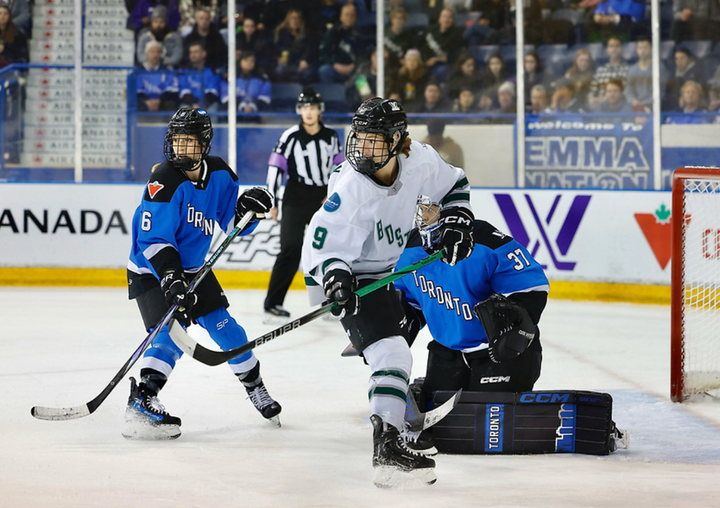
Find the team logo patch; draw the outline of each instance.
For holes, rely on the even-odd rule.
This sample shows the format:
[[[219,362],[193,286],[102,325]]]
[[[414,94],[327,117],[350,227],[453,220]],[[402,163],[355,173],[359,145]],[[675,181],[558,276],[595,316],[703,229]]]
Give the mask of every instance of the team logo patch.
[[[338,193],[335,193],[327,199],[322,207],[328,212],[333,212],[339,209],[340,205],[341,205],[341,201],[340,197]]]
[[[164,185],[159,183],[159,182],[154,181],[156,182],[150,182],[148,185],[148,192],[150,196],[152,200],[158,192],[163,188],[164,188]]]

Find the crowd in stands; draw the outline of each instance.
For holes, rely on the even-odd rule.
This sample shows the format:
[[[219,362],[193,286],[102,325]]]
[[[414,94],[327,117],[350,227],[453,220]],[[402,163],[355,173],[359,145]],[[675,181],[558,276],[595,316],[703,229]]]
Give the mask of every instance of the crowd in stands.
[[[384,95],[400,100],[410,113],[477,113],[468,122],[513,123],[516,104],[515,12],[510,0],[386,0]],[[289,111],[287,99],[297,97],[297,87],[312,84],[325,94],[328,111],[350,112],[377,91],[374,0],[236,0],[236,59],[237,81],[234,87],[239,112]],[[528,0],[524,10],[525,56],[525,109],[528,114],[588,113],[648,113],[653,108],[649,0]],[[225,107],[232,89],[227,80],[227,0],[126,0],[127,27],[135,31],[137,102],[140,111],[170,111],[185,103],[216,111]],[[689,118],[681,113],[718,112],[720,102],[720,0],[661,0],[662,31],[661,78],[662,112],[677,112],[666,119],[673,123],[714,121],[712,115]],[[31,0],[0,0],[0,66],[28,61],[29,40],[32,34]]]

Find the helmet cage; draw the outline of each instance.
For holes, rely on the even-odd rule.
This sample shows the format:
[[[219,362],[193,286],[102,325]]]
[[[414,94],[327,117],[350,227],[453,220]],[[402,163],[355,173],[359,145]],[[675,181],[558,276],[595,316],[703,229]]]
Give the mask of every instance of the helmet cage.
[[[422,242],[422,247],[427,253],[431,254],[439,250],[440,232],[440,214],[441,206],[433,202],[428,196],[418,196],[414,220],[414,224],[420,235]]]
[[[164,139],[163,153],[166,159],[177,169],[184,171],[190,171],[206,158],[210,150],[213,131],[210,119],[205,110],[189,108],[180,108],[173,116],[168,125],[168,129]],[[179,157],[175,152],[173,141],[174,137],[180,134],[194,136],[198,142],[200,149],[190,153],[185,153],[185,157]]]

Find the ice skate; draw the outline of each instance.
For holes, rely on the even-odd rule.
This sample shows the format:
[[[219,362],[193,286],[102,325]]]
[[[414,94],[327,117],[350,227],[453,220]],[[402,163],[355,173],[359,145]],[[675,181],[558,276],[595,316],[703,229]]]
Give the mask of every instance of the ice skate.
[[[130,376],[131,391],[125,415],[125,427],[122,434],[126,439],[149,440],[156,440],[177,439],[181,434],[181,419],[166,412],[164,407],[159,401],[157,397],[141,389],[134,378]]]
[[[434,444],[431,432],[423,431],[414,438],[408,437],[406,444],[409,449],[420,454],[428,456],[434,456],[438,454],[438,451]]]
[[[615,423],[613,422],[613,427],[608,442],[608,447],[610,452],[613,452],[619,449],[629,449],[630,435],[627,430],[622,430],[617,428]]]
[[[265,308],[264,315],[263,324],[276,325],[281,325],[287,323],[290,319],[290,313],[280,305],[276,305],[270,308]]]
[[[281,405],[271,397],[262,381],[254,387],[245,387],[251,401],[255,407],[262,415],[262,416],[275,425],[279,427],[281,426],[279,415],[282,409]]]
[[[436,476],[434,472],[435,462],[434,460],[409,448],[399,431],[391,425],[385,425],[380,416],[372,415],[370,419],[373,426],[373,441],[374,445],[373,464],[375,471],[374,485],[381,488],[393,488],[411,485],[417,483],[430,485],[436,482]]]

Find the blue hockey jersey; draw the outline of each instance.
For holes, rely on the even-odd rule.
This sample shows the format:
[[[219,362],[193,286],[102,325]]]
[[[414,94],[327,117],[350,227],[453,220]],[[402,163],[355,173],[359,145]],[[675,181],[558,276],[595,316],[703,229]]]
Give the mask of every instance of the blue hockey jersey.
[[[128,267],[129,272],[140,275],[153,275],[159,279],[163,272],[162,263],[168,256],[158,255],[165,249],[174,249],[178,253],[183,269],[191,273],[197,272],[202,266],[211,245],[216,222],[227,234],[235,227],[235,211],[239,190],[238,178],[220,157],[209,156],[205,159],[201,183],[194,183],[182,172],[176,169],[167,161],[159,165],[152,175],[144,191],[144,196],[134,215],[132,225],[132,246]],[[248,234],[255,229],[257,222],[241,234]]]
[[[416,308],[421,309],[433,338],[445,347],[455,350],[473,351],[486,347],[487,338],[480,322],[473,314],[473,307],[496,292],[506,296],[512,293],[532,291],[549,291],[549,283],[544,271],[523,246],[511,237],[502,233],[485,221],[476,220],[474,230],[475,247],[470,257],[453,267],[441,262],[434,262],[396,281],[395,287],[403,291],[409,304]],[[412,231],[407,245],[398,262],[396,269],[407,266],[427,256],[421,245],[420,237],[416,229]]]

